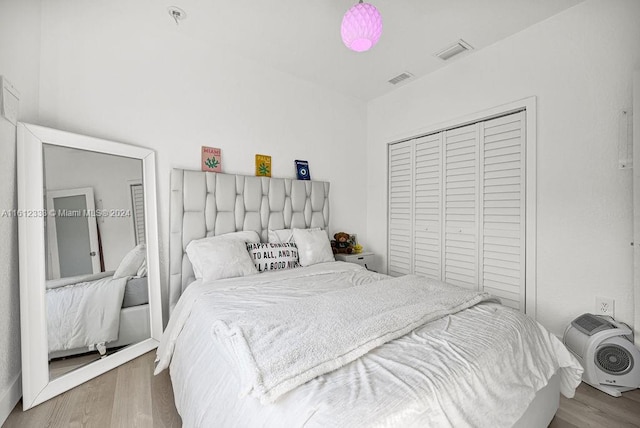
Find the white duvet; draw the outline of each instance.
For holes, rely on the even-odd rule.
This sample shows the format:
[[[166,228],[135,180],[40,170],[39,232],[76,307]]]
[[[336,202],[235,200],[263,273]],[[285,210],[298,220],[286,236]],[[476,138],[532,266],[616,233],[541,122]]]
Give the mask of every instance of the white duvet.
[[[320,376],[284,394],[273,403],[265,405],[252,396],[239,398],[241,391],[240,375],[211,332],[215,321],[275,304],[373,282],[386,277],[365,270],[356,265],[337,262],[303,268],[206,283],[195,282],[185,291],[172,316],[158,351],[157,372],[170,365],[176,403],[185,427],[317,426],[322,427],[380,426],[491,427],[510,426],[520,418],[535,395],[559,369],[562,393],[570,397],[580,381],[581,367],[559,341],[533,320],[515,311],[494,303],[484,303],[426,324],[403,336],[378,347],[340,368]]]
[[[48,345],[50,352],[86,347],[92,347],[98,344],[111,342],[118,339],[120,312],[124,296],[124,292],[128,277],[116,278],[108,277],[92,281],[79,283],[56,288],[48,289],[46,293]]]

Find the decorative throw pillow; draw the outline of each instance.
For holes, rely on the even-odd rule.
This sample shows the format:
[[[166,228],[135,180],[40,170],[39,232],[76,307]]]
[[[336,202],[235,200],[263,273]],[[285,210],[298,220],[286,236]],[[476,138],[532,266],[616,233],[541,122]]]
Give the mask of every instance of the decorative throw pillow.
[[[186,247],[186,252],[193,266],[197,279],[202,279],[206,281],[244,276],[258,273],[247,251],[246,243],[242,240],[236,239],[204,239],[193,241]]]
[[[335,261],[334,257],[326,231],[318,229],[293,229],[293,236],[298,249],[299,261],[301,266],[310,266],[319,263]]]
[[[268,229],[268,243],[288,243],[293,242],[293,229],[286,229],[274,230]]]
[[[146,258],[146,244],[139,244],[126,254],[120,263],[113,276],[114,279],[131,276],[135,276],[142,265]]]
[[[293,233],[293,229],[286,229],[274,230],[268,229],[268,243],[294,243]],[[311,228],[310,230],[320,230],[320,228]]]
[[[275,270],[281,270],[299,267],[297,244],[291,243],[251,243],[246,245],[250,256],[256,268],[260,272]]]
[[[198,279],[203,278],[203,274],[200,270],[199,256],[201,253],[203,258],[207,259],[209,257],[206,254],[209,243],[216,241],[229,240],[236,240],[245,243],[260,243],[260,238],[257,232],[253,231],[241,231],[239,232],[235,232],[213,236],[191,241],[188,245],[185,251],[186,251],[188,256],[191,261],[195,276]],[[188,250],[190,245],[192,248],[192,253],[197,260],[194,262]]]

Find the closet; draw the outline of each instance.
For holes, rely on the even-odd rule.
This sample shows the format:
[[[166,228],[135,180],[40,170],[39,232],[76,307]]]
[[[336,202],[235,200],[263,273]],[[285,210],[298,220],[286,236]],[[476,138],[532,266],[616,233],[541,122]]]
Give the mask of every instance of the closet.
[[[412,273],[444,281],[467,288],[487,291],[501,298],[503,304],[525,311],[525,187],[526,181],[525,112],[521,111],[499,117],[445,130],[389,145],[388,273],[393,276]]]

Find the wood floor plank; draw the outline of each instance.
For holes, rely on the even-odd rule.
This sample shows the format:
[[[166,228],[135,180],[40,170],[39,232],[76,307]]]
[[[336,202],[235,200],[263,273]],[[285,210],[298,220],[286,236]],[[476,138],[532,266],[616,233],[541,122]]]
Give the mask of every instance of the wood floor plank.
[[[78,387],[81,395],[77,401],[75,411],[72,415],[70,421],[70,426],[102,428],[109,425],[112,417],[112,410],[114,403],[114,393],[117,377],[117,371],[112,370],[97,378],[93,382],[88,382]]]
[[[551,422],[549,426],[549,428],[581,428],[576,425],[572,424],[572,423],[565,420],[560,416],[556,415]]]
[[[594,408],[606,414],[615,414],[618,419],[635,426],[640,423],[640,405],[632,399],[634,390],[625,394],[621,397],[612,397],[590,386],[583,383],[580,389],[580,393],[574,398],[578,401],[592,408]]]
[[[152,411],[154,423],[154,427],[161,428],[179,428],[183,425],[181,419],[176,410],[173,390],[168,370],[166,370],[151,379],[152,407]],[[151,359],[151,366],[154,367],[153,359],[154,353],[149,357],[147,353],[144,357]]]
[[[117,428],[125,426],[130,427],[153,427],[152,405],[151,384],[150,379],[152,375],[151,368],[147,359],[139,357],[117,368],[117,380],[114,394],[117,402],[114,403],[111,423],[111,427]]]
[[[567,399],[561,396],[560,405],[556,417],[571,423],[581,428],[608,428],[612,427],[621,428],[636,428],[640,426],[636,423],[627,420],[619,415],[615,406],[610,408],[610,412],[605,411],[584,402],[589,400],[585,388],[591,388],[582,383],[579,388],[579,391],[573,399]]]

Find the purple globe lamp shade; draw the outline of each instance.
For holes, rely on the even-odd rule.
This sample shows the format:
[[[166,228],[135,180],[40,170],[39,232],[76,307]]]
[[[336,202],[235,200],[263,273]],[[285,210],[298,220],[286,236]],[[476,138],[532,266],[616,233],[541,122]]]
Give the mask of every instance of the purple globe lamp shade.
[[[349,9],[345,14],[342,21],[341,30],[342,39],[345,45],[350,49],[357,52],[363,52],[368,50],[378,42],[382,32],[382,19],[378,10],[372,5],[368,3],[364,3],[360,0],[360,2]]]

